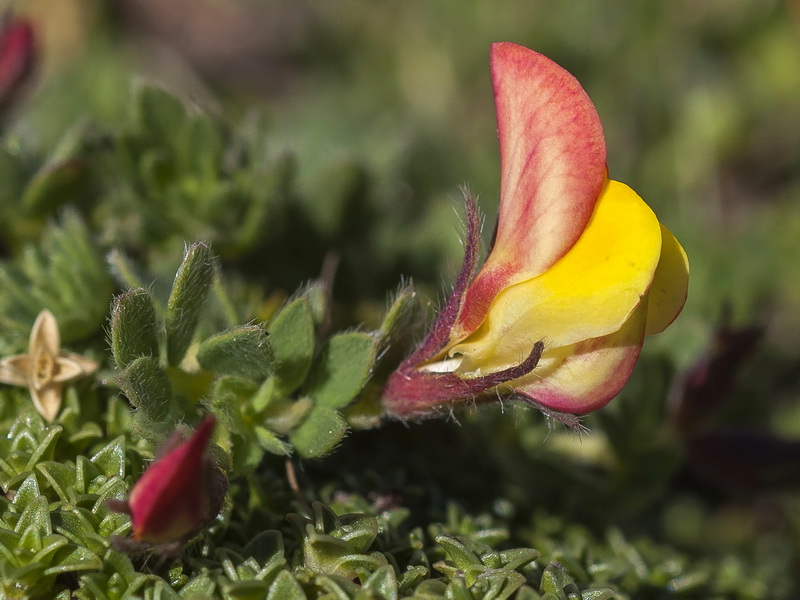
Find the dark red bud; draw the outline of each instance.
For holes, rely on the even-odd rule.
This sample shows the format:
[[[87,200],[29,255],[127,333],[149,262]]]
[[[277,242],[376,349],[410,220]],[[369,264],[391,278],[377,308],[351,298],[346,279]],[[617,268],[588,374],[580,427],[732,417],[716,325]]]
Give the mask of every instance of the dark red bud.
[[[684,434],[690,434],[701,428],[715,410],[724,404],[729,398],[733,390],[737,375],[755,349],[763,335],[763,327],[732,328],[723,321],[716,331],[713,347],[677,380],[670,394],[669,405],[670,418],[678,431]]]
[[[12,21],[4,25],[0,31],[0,111],[9,105],[32,72],[35,61],[35,54],[34,33],[32,25],[26,21]]]
[[[134,541],[157,545],[166,544],[187,539],[199,532],[220,510],[227,485],[224,475],[206,452],[215,424],[214,417],[208,416],[201,423],[192,436],[185,440],[173,439],[169,442],[171,448],[149,467],[132,489],[127,507],[133,522],[133,537]]]

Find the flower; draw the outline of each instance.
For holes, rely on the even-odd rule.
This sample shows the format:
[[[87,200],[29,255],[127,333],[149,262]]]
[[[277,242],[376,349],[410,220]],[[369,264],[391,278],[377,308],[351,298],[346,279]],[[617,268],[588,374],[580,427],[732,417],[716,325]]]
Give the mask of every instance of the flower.
[[[113,510],[131,515],[133,527],[133,540],[146,546],[180,544],[194,536],[220,512],[227,488],[227,479],[206,450],[215,426],[215,419],[209,415],[200,424],[195,432],[187,439],[178,431],[165,444],[163,455],[151,464],[132,489],[127,502],[109,501],[109,507]]]
[[[479,241],[478,211],[467,194],[467,236],[464,262],[452,293],[423,343],[389,376],[382,401],[388,415],[404,418],[431,415],[459,401],[511,394],[573,424],[569,417],[600,409],[616,395],[630,376],[646,335],[662,332],[677,316],[685,301],[688,282],[688,260],[679,243],[631,188],[607,177],[605,140],[599,118],[590,99],[574,77],[546,57],[513,43],[493,44],[491,60],[501,158],[500,208],[494,246],[480,270],[475,274]]]
[[[98,369],[98,364],[94,361],[77,354],[67,352],[60,350],[60,336],[57,321],[51,312],[45,309],[39,313],[31,331],[28,353],[11,356],[0,361],[0,382],[15,385],[28,387],[35,407],[40,414],[48,421],[53,421],[59,410],[62,400],[62,389],[64,384],[91,374]]]

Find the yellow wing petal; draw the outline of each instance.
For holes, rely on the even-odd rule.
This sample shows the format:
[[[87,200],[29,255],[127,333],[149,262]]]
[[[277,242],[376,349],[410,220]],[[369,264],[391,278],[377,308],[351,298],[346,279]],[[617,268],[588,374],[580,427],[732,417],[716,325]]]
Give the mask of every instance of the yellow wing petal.
[[[567,346],[583,341],[602,337],[619,330],[639,305],[651,284],[661,252],[661,233],[660,224],[651,210],[632,189],[618,182],[609,181],[583,235],[568,253],[551,268],[539,276],[506,288],[495,299],[484,322],[475,332],[449,350],[448,355],[460,354],[464,356],[460,370],[467,376],[485,374],[517,364],[527,356],[536,341],[543,340],[549,349]]]

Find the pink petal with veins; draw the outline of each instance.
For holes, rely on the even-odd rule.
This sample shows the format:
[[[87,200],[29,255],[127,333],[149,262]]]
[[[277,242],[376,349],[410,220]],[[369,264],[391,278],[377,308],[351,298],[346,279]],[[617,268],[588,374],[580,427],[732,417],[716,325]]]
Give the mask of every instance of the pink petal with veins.
[[[539,275],[561,258],[573,245],[584,230],[604,186],[606,177],[606,150],[602,127],[594,105],[579,83],[571,74],[543,55],[511,43],[496,43],[492,45],[491,60],[501,158],[501,193],[497,237],[491,253],[467,292],[463,307],[451,339],[456,339],[474,331],[483,320],[493,299],[502,288]]]

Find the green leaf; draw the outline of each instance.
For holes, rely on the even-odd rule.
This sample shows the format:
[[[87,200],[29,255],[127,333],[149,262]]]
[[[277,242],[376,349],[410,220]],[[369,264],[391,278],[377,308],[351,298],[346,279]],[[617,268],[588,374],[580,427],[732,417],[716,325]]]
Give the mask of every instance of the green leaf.
[[[453,577],[450,581],[447,587],[446,597],[450,600],[473,600],[473,595],[468,591],[466,580],[462,577]]]
[[[204,600],[208,598],[213,598],[216,588],[216,584],[213,578],[205,570],[192,579],[181,588],[180,593],[181,598],[189,600]]]
[[[343,577],[326,575],[319,575],[315,578],[315,582],[324,592],[324,598],[327,600],[351,600],[355,597],[361,598],[361,596],[357,596],[359,588],[354,582],[350,581]]]
[[[365,582],[362,589],[372,592],[376,597],[388,600],[396,600],[398,596],[398,584],[394,569],[391,565],[386,565],[373,572]]]
[[[346,434],[347,430],[346,423],[340,414],[333,409],[325,407],[315,407],[306,418],[291,435],[291,441],[300,456],[304,458],[318,457],[328,453],[336,447]]]
[[[289,571],[281,571],[271,586],[265,600],[306,600],[306,596],[302,588]]]
[[[111,441],[93,456],[90,460],[106,477],[110,477],[117,476],[121,478],[125,478],[125,439],[123,435]]]
[[[355,577],[361,571],[372,572],[387,564],[387,559],[382,553],[374,552],[368,555],[360,554],[354,554],[345,556],[334,562],[329,568],[328,572],[342,577],[349,578]]]
[[[455,538],[448,536],[442,535],[436,537],[435,540],[444,550],[448,557],[455,565],[459,569],[463,571],[474,565],[480,565],[481,563],[477,556],[468,549],[465,545]]]
[[[113,249],[107,256],[107,261],[112,275],[120,286],[131,289],[143,288],[145,284],[145,277],[138,269],[130,257],[118,249]]]
[[[100,475],[100,469],[91,460],[84,456],[80,455],[75,458],[76,467],[75,471],[76,475],[76,491],[79,493],[86,493],[92,480]]]
[[[179,154],[181,170],[204,175],[216,175],[225,150],[226,133],[220,123],[207,113],[200,113],[191,116],[184,122],[177,150]]]
[[[416,292],[410,284],[404,286],[398,291],[385,315],[379,330],[383,341],[391,348],[403,341],[401,352],[405,353],[409,344],[409,330],[413,330],[415,322],[421,320],[422,313]]]
[[[172,156],[167,150],[159,148],[146,150],[140,158],[139,165],[139,169],[141,177],[150,193],[161,194],[168,188],[175,175],[173,166]]]
[[[616,596],[613,590],[607,588],[598,589],[588,590],[583,591],[581,595],[581,600],[613,600]]]
[[[355,514],[342,515],[339,519],[341,523],[331,534],[332,536],[347,542],[355,552],[364,553],[369,549],[379,534],[380,527],[375,517],[371,515]]]
[[[277,435],[265,428],[257,425],[254,430],[260,446],[266,451],[272,454],[287,456],[291,454],[292,446],[279,439]]]
[[[308,389],[308,394],[314,398],[319,406],[331,408],[342,408],[348,405],[365,385],[374,362],[378,339],[372,334],[361,332],[348,332],[335,335],[328,341],[322,351],[319,361],[315,366]]]
[[[400,580],[398,584],[398,592],[406,595],[424,579],[428,575],[429,571],[426,567],[417,565],[417,566],[409,565],[404,572],[402,572]]]
[[[319,280],[308,285],[302,293],[302,297],[308,300],[313,320],[316,326],[321,326],[329,319],[330,309],[329,303],[330,297],[329,283]]]
[[[551,563],[545,569],[542,575],[540,585],[540,591],[544,594],[552,594],[558,597],[574,592],[578,593],[579,591],[569,575],[559,564]]]
[[[307,299],[300,297],[283,307],[269,324],[268,331],[273,350],[274,370],[279,389],[285,394],[289,394],[297,389],[305,379],[311,364],[315,344],[314,325],[310,304]]]
[[[242,434],[247,427],[243,420],[240,408],[256,390],[256,384],[250,380],[232,376],[224,376],[214,382],[212,389],[209,406],[224,426],[233,433]]]
[[[40,495],[40,492],[36,476],[32,473],[27,476],[16,491],[13,497],[13,503],[17,511],[22,511],[26,506]]]
[[[17,207],[19,202],[19,198],[22,194],[24,183],[27,178],[25,175],[24,162],[19,154],[10,152],[4,147],[0,147],[0,180],[3,184],[0,188],[0,204],[5,214],[10,214],[11,209]]]
[[[223,598],[226,600],[263,600],[269,587],[267,583],[256,580],[249,580],[247,581],[236,581],[223,584]]]
[[[153,299],[148,291],[140,287],[120,295],[115,299],[111,317],[111,343],[113,356],[118,368],[124,369],[137,358],[144,356],[158,357],[158,342],[157,335],[158,327]]]
[[[122,390],[133,405],[142,411],[147,418],[153,421],[159,421],[165,418],[169,412],[172,395],[171,385],[167,375],[155,357],[142,356],[130,363],[120,376],[119,383]]]
[[[186,117],[186,112],[182,103],[178,99],[161,89],[149,86],[144,86],[138,92],[135,105],[136,116],[142,129],[154,139],[168,143],[172,143],[177,139]]]
[[[38,532],[39,536],[43,536],[52,534],[52,528],[49,511],[49,504],[45,496],[39,496],[27,504],[20,518],[15,527],[15,532],[25,534],[26,530],[33,528]]]
[[[276,530],[267,530],[259,533],[246,544],[242,551],[243,558],[253,558],[260,565],[265,565],[277,556],[283,559],[284,547],[282,533]]]
[[[306,417],[314,407],[314,403],[311,398],[304,396],[294,400],[283,398],[269,404],[266,409],[264,416],[264,424],[272,431],[278,434],[284,435],[289,433],[297,427]]]
[[[496,571],[488,570],[481,573],[473,581],[468,577],[465,578],[468,583],[477,588],[482,588],[487,590],[483,598],[495,600],[506,600],[526,582],[525,576],[514,571],[502,569]]]
[[[48,226],[38,246],[27,246],[14,262],[0,264],[0,326],[5,336],[10,330],[26,336],[25,330],[43,308],[51,309],[58,322],[62,343],[66,344],[97,332],[107,318],[108,306],[112,293],[112,285],[104,259],[92,242],[93,236],[76,213],[67,212],[59,225]]]
[[[78,200],[85,191],[89,180],[88,162],[76,157],[53,164],[48,164],[34,176],[26,188],[21,203],[24,211],[33,214],[46,214],[71,201]]]
[[[294,159],[288,155],[281,155],[270,162],[264,169],[260,169],[252,173],[245,190],[251,200],[240,226],[237,230],[235,239],[236,247],[241,250],[246,250],[258,245],[275,230],[276,204],[286,195],[294,174]]]
[[[214,272],[214,263],[210,246],[205,243],[195,243],[187,248],[183,261],[177,273],[168,301],[166,318],[167,354],[168,363],[175,367],[182,359],[190,344],[204,307],[207,296],[213,282]]]
[[[94,515],[86,509],[80,508],[74,508],[70,510],[62,509],[53,513],[51,519],[54,530],[76,543],[81,544],[91,534],[95,533]]]
[[[52,566],[45,570],[45,575],[56,575],[69,572],[73,572],[87,570],[98,570],[103,568],[103,560],[88,549],[82,547],[69,545],[71,546],[61,547],[54,558]]]
[[[52,555],[56,553],[62,547],[69,545],[69,540],[63,536],[56,534],[48,534],[40,538],[40,550],[32,557],[31,562],[37,562],[45,564],[52,563]]]
[[[74,489],[76,482],[76,475],[75,468],[59,462],[51,461],[47,461],[36,464],[36,467],[44,476],[62,501],[67,501],[69,497],[67,490]]]
[[[198,349],[197,360],[203,368],[214,373],[225,375],[234,375],[259,380],[263,379],[269,372],[272,354],[265,330],[258,325],[245,325],[216,335],[204,341]]]
[[[532,562],[540,556],[540,552],[530,548],[521,548],[517,549],[505,550],[499,553],[500,560],[504,568],[515,570]]]
[[[54,456],[56,443],[64,429],[60,426],[49,426],[47,432],[31,455],[25,467],[25,470],[32,470],[38,462],[42,461],[51,460]]]

